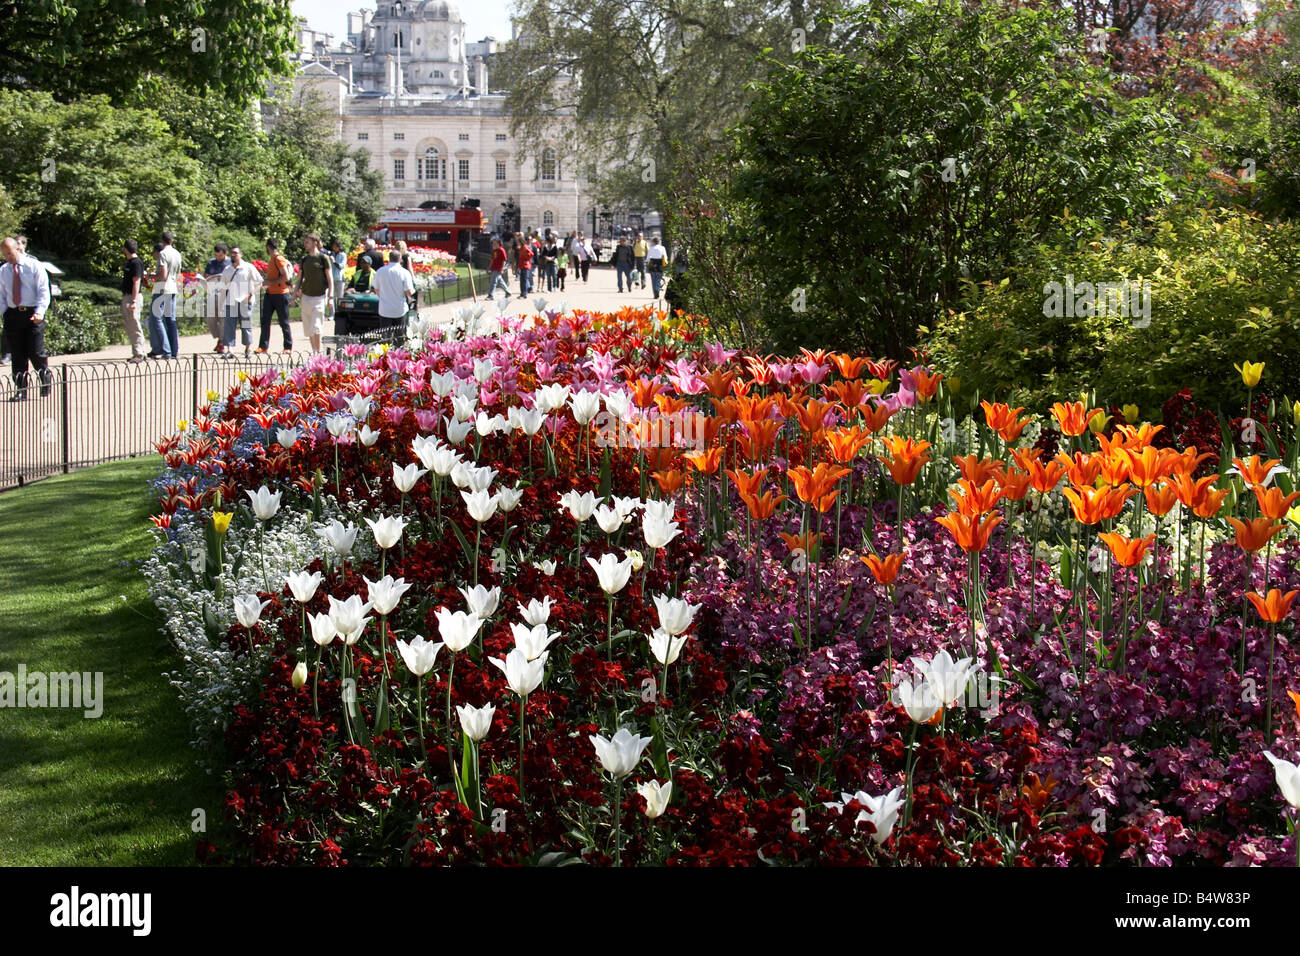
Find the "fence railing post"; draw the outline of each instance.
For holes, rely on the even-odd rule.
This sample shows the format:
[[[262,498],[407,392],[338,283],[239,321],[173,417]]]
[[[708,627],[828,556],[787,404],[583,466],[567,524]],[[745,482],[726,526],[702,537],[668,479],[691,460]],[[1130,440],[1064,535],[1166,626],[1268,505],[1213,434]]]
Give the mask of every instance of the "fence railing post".
[[[191,420],[195,419],[198,415],[199,399],[199,355],[197,352],[192,355],[192,407]]]
[[[69,377],[68,373],[69,365],[65,362],[60,366],[61,372],[61,402],[62,434],[62,469],[65,474],[70,473],[70,427],[69,404]]]

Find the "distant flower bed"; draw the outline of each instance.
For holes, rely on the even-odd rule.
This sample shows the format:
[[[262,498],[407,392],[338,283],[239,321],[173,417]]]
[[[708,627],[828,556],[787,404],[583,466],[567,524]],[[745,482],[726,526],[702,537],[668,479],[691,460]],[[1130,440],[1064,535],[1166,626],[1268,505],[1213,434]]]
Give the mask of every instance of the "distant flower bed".
[[[436,337],[414,322],[407,347],[314,358],[304,367],[246,378],[160,442],[158,545],[144,573],[185,663],[174,677],[205,759],[227,772],[232,844],[198,846],[203,859],[290,864],[441,863],[1089,865],[1294,865],[1300,787],[1300,682],[1291,603],[1299,590],[1294,427],[1253,418],[1249,453],[1178,445],[1172,430],[1065,401],[1038,415],[985,401],[968,414],[933,369],[816,350],[789,359],[742,354],[708,340],[705,320],[629,309],[610,316],[550,310],[539,300],[535,322],[464,311]]]

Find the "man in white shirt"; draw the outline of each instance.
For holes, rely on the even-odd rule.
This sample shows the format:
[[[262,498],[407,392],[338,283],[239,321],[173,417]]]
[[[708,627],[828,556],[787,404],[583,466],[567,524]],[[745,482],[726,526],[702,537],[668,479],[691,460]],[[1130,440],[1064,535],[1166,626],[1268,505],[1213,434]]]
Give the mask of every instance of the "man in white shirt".
[[[177,359],[179,354],[179,336],[176,315],[176,302],[180,289],[180,277],[182,269],[182,258],[174,246],[174,234],[166,230],[161,239],[162,248],[157,253],[158,266],[154,278],[154,285],[150,313],[150,332],[151,344],[155,350],[149,357]]]
[[[404,319],[408,311],[408,296],[414,294],[415,290],[412,276],[400,263],[401,254],[394,250],[389,252],[389,263],[376,272],[373,281],[373,287],[379,297],[378,310],[379,316],[394,324]]]
[[[13,378],[17,389],[9,401],[26,401],[29,363],[37,372],[42,397],[50,394],[50,377],[44,345],[45,317],[51,298],[48,274],[39,260],[21,251],[14,238],[5,238],[0,244],[0,255],[6,262],[0,266],[0,312],[3,316],[3,327],[11,349]]]
[[[221,356],[226,359],[234,359],[235,329],[239,328],[246,358],[250,356],[252,336],[252,318],[253,304],[262,280],[260,272],[250,263],[243,260],[241,249],[237,246],[230,248],[230,259],[221,278],[224,317]]]
[[[647,252],[646,267],[651,279],[653,298],[658,299],[660,295],[665,267],[668,263],[668,254],[666,248],[661,244],[660,237],[655,236]]]
[[[574,262],[574,276],[575,280],[580,276],[583,282],[587,283],[591,259],[593,252],[585,241],[582,233],[578,231],[572,242],[570,252]]]

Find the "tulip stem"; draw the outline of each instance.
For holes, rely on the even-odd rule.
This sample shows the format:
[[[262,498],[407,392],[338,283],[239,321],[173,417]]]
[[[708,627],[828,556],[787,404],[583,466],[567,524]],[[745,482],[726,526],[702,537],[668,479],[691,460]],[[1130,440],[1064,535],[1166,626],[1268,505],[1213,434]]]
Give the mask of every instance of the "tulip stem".
[[[519,768],[519,784],[521,801],[526,813],[527,807],[527,802],[525,786],[524,754],[525,734],[525,719],[527,695],[520,695],[520,715]]]
[[[615,840],[615,867],[621,867],[621,777],[614,776],[614,798],[612,809],[614,818]]]
[[[446,726],[448,757],[454,780],[456,772],[455,763],[453,755],[453,735],[451,717],[451,703],[454,672],[455,655],[453,652],[450,662],[446,698]]]
[[[614,594],[607,594],[607,660],[612,663],[612,620],[614,601]]]
[[[1244,676],[1246,665],[1246,640],[1247,618],[1247,595],[1250,591],[1253,566],[1253,557],[1251,551],[1244,551],[1246,566],[1246,571],[1242,594],[1241,630],[1239,654],[1239,665],[1238,672],[1239,676]]]
[[[418,735],[420,746],[426,765],[428,758],[427,746],[423,730],[425,703],[425,689],[423,683],[423,677],[417,675],[416,679],[417,697],[417,719]]]
[[[1269,627],[1269,661],[1268,694],[1266,706],[1266,741],[1271,745],[1272,740],[1271,727],[1273,703],[1274,648],[1276,623],[1270,620]],[[1300,842],[1300,829],[1297,833],[1297,841]]]

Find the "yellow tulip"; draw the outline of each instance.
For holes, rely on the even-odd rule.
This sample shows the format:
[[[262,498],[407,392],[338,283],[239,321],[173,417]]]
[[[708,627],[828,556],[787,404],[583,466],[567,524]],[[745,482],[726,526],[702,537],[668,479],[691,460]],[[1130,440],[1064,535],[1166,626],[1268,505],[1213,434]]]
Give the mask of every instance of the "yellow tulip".
[[[177,421],[177,431],[184,432],[187,428],[188,424],[188,420],[182,419]]]
[[[218,392],[214,390],[208,390],[206,393],[206,401],[211,402],[218,400],[220,396]]]
[[[307,681],[308,677],[308,672],[305,662],[298,662],[292,674],[291,681],[295,690],[301,689]]]
[[[1253,388],[1258,385],[1265,367],[1265,362],[1253,363],[1249,361],[1244,361],[1240,366],[1234,363],[1234,367],[1240,373],[1244,384],[1249,388]]]
[[[1089,428],[1094,433],[1101,433],[1105,428],[1107,423],[1110,419],[1110,416],[1105,415],[1101,409],[1098,409],[1089,420]]]
[[[1139,406],[1132,404],[1127,404],[1122,407],[1121,411],[1127,423],[1132,424],[1136,424],[1140,414]]]
[[[212,515],[213,526],[215,531],[220,535],[225,535],[228,530],[233,516],[233,512],[228,512],[214,511]]]
[[[946,383],[951,394],[956,395],[960,393],[961,381],[961,377],[953,376],[947,379]]]
[[[241,382],[241,383],[247,380],[247,373],[241,370],[237,372],[237,381]]]
[[[1293,424],[1298,427],[1300,427],[1300,400],[1296,400],[1293,404]]]
[[[882,395],[888,386],[888,382],[886,381],[872,378],[865,383],[867,388],[873,395]]]

